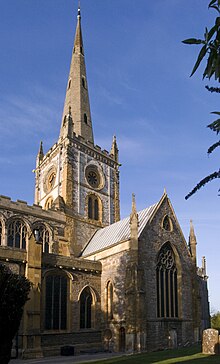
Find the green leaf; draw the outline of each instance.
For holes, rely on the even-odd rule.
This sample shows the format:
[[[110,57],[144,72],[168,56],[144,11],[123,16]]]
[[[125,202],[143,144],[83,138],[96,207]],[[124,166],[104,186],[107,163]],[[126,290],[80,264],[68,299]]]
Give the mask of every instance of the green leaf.
[[[202,44],[202,43],[204,44],[205,42],[203,40],[194,38],[188,38],[190,39],[183,40],[182,43],[187,44]]]
[[[220,131],[220,119],[218,119],[216,120],[207,126],[209,128],[213,131],[215,131],[217,134],[218,135]]]
[[[213,0],[209,3],[208,7],[211,7],[216,1],[217,0]]]
[[[217,32],[217,25],[216,25],[212,27],[208,33],[207,41],[211,41],[210,40],[214,34],[215,32],[216,30]]]
[[[220,115],[220,112],[216,111],[210,113],[213,114]]]
[[[210,154],[218,147],[220,147],[220,141],[219,141],[215,143],[211,146],[209,148],[207,152],[209,154]]]
[[[206,54],[207,50],[207,46],[205,44],[200,51],[199,55],[198,56],[197,60],[195,64],[191,74],[190,77],[193,75],[199,66],[202,60]]]

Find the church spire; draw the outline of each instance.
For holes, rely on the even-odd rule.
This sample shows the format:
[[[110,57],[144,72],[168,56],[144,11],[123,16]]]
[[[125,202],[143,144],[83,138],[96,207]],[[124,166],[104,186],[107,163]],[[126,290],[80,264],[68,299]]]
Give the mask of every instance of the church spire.
[[[82,35],[81,22],[81,12],[80,5],[78,9],[77,22],[74,44],[70,69],[67,85],[65,101],[64,105],[60,137],[64,137],[64,121],[67,117],[71,107],[71,111],[73,127],[72,128],[76,135],[83,137],[87,141],[94,143],[90,108],[86,70],[84,55],[83,39]]]
[[[197,243],[192,220],[190,220],[190,226],[189,243],[189,247],[192,258],[195,265],[197,264],[196,261],[196,247]]]

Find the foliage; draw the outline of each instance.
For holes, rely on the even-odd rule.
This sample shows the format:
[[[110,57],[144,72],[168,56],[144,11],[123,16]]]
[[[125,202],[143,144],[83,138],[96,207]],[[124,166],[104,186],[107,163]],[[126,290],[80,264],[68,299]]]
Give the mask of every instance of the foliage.
[[[24,277],[13,273],[4,265],[0,265],[0,293],[1,291],[0,300],[0,335],[1,339],[0,344],[0,364],[8,363],[10,359],[10,353],[12,345],[12,340],[17,332],[18,330],[23,311],[23,307],[25,303],[28,299],[28,295],[30,290],[30,282]]]
[[[203,74],[203,78],[214,79],[218,82],[220,82],[220,0],[213,0],[209,2],[208,8],[216,10],[217,14],[214,24],[210,30],[205,27],[204,39],[189,38],[183,41],[183,43],[193,45],[202,45],[201,49],[198,55],[197,59],[190,76],[192,76],[196,71],[205,57],[207,57],[207,62]],[[185,198],[187,199],[203,186],[212,180],[220,177],[220,169],[219,169],[201,180]],[[220,131],[220,117],[211,123],[207,126],[218,135]],[[220,147],[220,140],[219,140],[209,147],[208,152],[209,156],[216,148]],[[212,87],[206,86],[206,88],[209,92],[213,92],[220,93],[220,87]],[[220,112],[215,111],[211,113],[219,116]]]
[[[220,330],[220,311],[217,312],[211,316],[211,324],[212,328]]]

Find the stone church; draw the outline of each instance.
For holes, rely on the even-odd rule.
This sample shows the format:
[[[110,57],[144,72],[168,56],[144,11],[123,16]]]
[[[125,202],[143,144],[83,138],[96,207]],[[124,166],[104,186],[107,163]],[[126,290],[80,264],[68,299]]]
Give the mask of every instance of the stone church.
[[[205,257],[201,268],[197,268],[196,253],[196,239],[192,222],[190,224],[189,243],[186,242],[171,203],[165,191],[159,201],[141,211],[136,210],[135,195],[132,196],[130,217],[120,220],[119,152],[115,135],[110,151],[103,150],[94,143],[93,129],[89,99],[81,24],[81,16],[79,8],[73,49],[59,138],[49,151],[44,154],[42,142],[37,155],[35,174],[35,200],[32,207],[22,200],[13,201],[8,197],[0,195],[0,263],[8,265],[12,271],[26,276],[32,283],[30,299],[26,304],[20,328],[15,340],[15,349],[19,357],[28,358],[60,354],[62,349],[69,346],[77,353],[96,349],[128,352],[158,350],[191,344],[200,340],[203,329],[209,327],[209,309]]]

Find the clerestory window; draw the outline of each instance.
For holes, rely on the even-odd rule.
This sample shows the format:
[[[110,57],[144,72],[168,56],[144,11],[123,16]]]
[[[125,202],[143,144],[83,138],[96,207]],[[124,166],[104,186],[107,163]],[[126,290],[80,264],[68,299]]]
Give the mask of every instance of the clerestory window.
[[[15,220],[8,224],[7,234],[8,238],[7,239],[7,244],[9,247],[13,247],[22,249],[26,249],[26,244],[27,230],[26,226],[22,220]]]
[[[36,231],[37,229],[39,233],[39,239],[42,244],[43,248],[43,252],[48,253],[50,252],[50,234],[48,230],[44,224],[40,224],[35,227]]]

